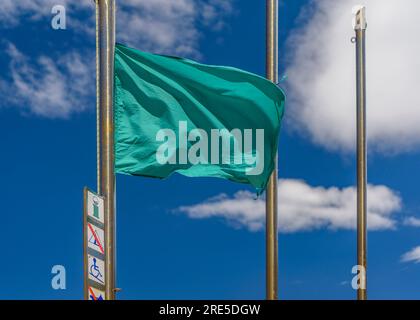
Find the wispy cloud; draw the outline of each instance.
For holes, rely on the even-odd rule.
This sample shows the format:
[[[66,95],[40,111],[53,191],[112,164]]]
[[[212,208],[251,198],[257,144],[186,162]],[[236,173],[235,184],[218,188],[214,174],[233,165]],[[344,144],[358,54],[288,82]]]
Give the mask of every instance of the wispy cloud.
[[[94,74],[94,67],[90,62],[91,60],[77,52],[70,52],[60,57],[55,60],[48,56],[42,55],[33,61],[16,48],[14,44],[8,43],[6,50],[10,58],[9,69],[10,78],[8,81],[2,80],[0,83],[0,95],[6,99],[1,102],[1,106],[18,106],[23,112],[30,113],[50,118],[67,118],[70,114],[83,111],[91,106],[95,101],[89,98],[93,98],[95,85]]]
[[[82,48],[61,54],[53,49],[47,52],[42,52],[30,59],[22,48],[17,49],[10,41],[7,50],[9,57],[9,75],[0,79],[0,89],[3,96],[8,97],[1,102],[1,106],[15,106],[23,111],[50,118],[66,118],[70,115],[93,107],[95,76],[94,53]],[[140,49],[153,52],[195,57],[200,57],[199,44],[203,28],[219,31],[224,28],[225,18],[233,12],[233,0],[118,0],[117,5],[117,40]],[[0,9],[0,28],[13,28],[24,24],[43,21],[49,25],[52,17],[51,10],[54,5],[64,5],[66,9],[67,29],[82,37],[94,37],[94,1],[48,0],[3,0]]]
[[[234,0],[208,0],[206,1],[201,1],[199,9],[200,10],[201,20],[205,26],[210,28],[216,31],[219,31],[227,27],[225,20],[226,16],[228,16],[235,12],[234,5],[233,6]]]
[[[145,50],[160,53],[166,53],[196,57],[200,57],[199,48],[199,41],[202,35],[200,31],[200,27],[205,27],[217,31],[222,30],[225,26],[225,18],[233,12],[233,0],[125,0],[119,2],[119,7],[117,17],[118,40],[132,46]]]
[[[355,143],[355,50],[349,39],[355,35],[351,23],[351,9],[356,3],[352,0],[317,0],[311,2],[302,16],[299,29],[295,30],[289,40],[289,66],[287,71],[289,88],[289,115],[298,129],[309,136],[316,143],[333,150],[353,150]],[[368,21],[367,38],[367,116],[369,145],[378,151],[391,152],[401,152],[420,146],[420,127],[417,120],[420,116],[420,96],[417,89],[420,85],[420,42],[416,40],[420,31],[418,20],[420,2],[416,0],[399,1],[395,0],[365,0]],[[398,37],[390,37],[390,30]]]
[[[117,40],[140,49],[160,53],[175,54],[194,57],[200,57],[199,42],[202,35],[201,28],[205,28],[215,31],[220,31],[226,27],[226,19],[234,10],[233,4],[234,0],[118,0],[117,5],[117,15],[116,19],[117,25]],[[68,29],[80,34],[94,36],[94,5],[93,0],[76,1],[68,0],[3,0],[0,10],[0,26],[4,28],[12,28],[24,23],[42,20],[48,23],[52,16],[51,9],[54,5],[63,5],[66,9]]]
[[[408,217],[403,220],[403,223],[405,226],[420,227],[420,219],[415,217]]]
[[[332,187],[328,188],[311,186],[304,181],[291,179],[280,179],[278,191],[279,202],[279,228],[281,232],[291,232],[306,231],[324,228],[333,229],[356,229],[356,189],[352,187],[342,188]],[[256,199],[254,194],[247,191],[240,191],[230,197],[224,193],[197,204],[178,207],[175,211],[187,214],[191,218],[199,219],[215,217],[223,218],[229,223],[236,227],[245,227],[252,231],[263,229],[265,221],[265,199]],[[368,185],[368,226],[370,230],[379,230],[394,229],[397,222],[392,215],[401,210],[401,199],[397,193],[385,186],[379,185]]]
[[[404,262],[409,262],[420,263],[420,246],[416,246],[418,247],[414,247],[413,249],[406,253],[401,256],[401,261]]]
[[[18,0],[20,1],[12,0],[2,0],[0,8],[0,25],[4,28],[9,28],[14,27],[23,23],[27,23],[31,21],[38,21],[49,16],[51,17],[51,8],[56,5],[61,5],[65,6],[67,12],[70,17],[74,17],[77,15],[77,11],[84,10],[91,8],[94,8],[93,0],[74,1],[72,0]],[[50,23],[47,19],[45,23]]]
[[[128,0],[120,2],[117,17],[117,38],[120,42],[149,51],[160,52],[170,52],[174,54],[196,55],[197,51],[197,47],[199,36],[199,31],[195,26],[197,14],[194,1],[188,0],[155,0],[151,1],[133,0]]]

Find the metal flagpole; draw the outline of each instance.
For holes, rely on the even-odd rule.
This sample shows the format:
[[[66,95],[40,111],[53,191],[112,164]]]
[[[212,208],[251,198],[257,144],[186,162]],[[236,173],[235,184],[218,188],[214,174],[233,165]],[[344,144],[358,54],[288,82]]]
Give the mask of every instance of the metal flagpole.
[[[113,96],[114,62],[115,32],[115,0],[96,0],[96,27],[97,33],[96,37],[97,55],[97,111],[98,115],[97,120],[98,132],[98,191],[100,195],[104,197],[105,217],[105,291],[106,299],[111,300],[115,300],[115,185],[114,160]]]
[[[359,274],[360,278],[359,287],[357,290],[357,296],[358,300],[367,300],[366,281],[367,256],[366,252],[367,242],[366,189],[367,180],[366,157],[366,72],[365,49],[365,33],[367,25],[364,6],[360,6],[355,13],[355,18],[354,27],[356,35],[356,62],[357,92],[357,257],[358,265],[361,269]]]
[[[266,195],[266,300],[276,300],[278,297],[278,244],[277,221],[277,157],[276,155],[274,169],[267,186]],[[278,83],[278,0],[266,0],[266,70],[267,78],[275,83]]]

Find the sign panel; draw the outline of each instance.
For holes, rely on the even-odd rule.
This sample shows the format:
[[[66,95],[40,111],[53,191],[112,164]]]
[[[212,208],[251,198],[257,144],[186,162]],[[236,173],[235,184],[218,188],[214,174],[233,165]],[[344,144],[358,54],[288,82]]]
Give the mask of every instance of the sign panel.
[[[102,290],[97,289],[91,286],[89,286],[88,289],[88,300],[105,300],[105,292]]]
[[[84,296],[85,300],[105,300],[105,254],[104,229],[105,225],[104,212],[104,198],[86,188],[84,190],[83,228],[84,269]]]
[[[93,281],[101,285],[105,285],[105,265],[104,260],[101,259],[91,255],[88,255],[88,278]]]
[[[104,249],[104,231],[100,228],[88,222],[87,225],[87,238],[88,248],[90,248],[102,254],[105,254]]]
[[[86,202],[87,200],[86,208],[88,217],[103,224],[104,222],[104,199],[96,194],[88,190],[87,193],[87,197]]]

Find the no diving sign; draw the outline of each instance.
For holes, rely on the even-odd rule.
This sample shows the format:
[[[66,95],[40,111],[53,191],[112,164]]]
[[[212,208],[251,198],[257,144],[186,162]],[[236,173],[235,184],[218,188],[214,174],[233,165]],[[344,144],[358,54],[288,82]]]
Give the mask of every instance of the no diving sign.
[[[88,248],[90,248],[102,254],[105,254],[104,249],[104,230],[88,222],[87,225],[87,238]]]

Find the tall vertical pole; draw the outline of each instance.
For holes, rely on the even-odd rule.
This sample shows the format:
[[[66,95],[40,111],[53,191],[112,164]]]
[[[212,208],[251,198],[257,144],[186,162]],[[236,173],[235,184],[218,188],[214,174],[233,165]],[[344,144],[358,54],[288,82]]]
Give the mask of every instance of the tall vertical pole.
[[[274,169],[269,181],[266,192],[266,300],[276,300],[278,297],[278,242],[277,219],[277,157],[276,155]],[[278,83],[278,0],[266,0],[266,72],[267,78],[275,83]]]
[[[115,300],[115,186],[114,163],[114,133],[113,110],[113,90],[114,68],[115,26],[115,0],[96,0],[97,48],[97,89],[98,129],[98,193],[104,197],[105,205],[105,273],[106,300]]]
[[[360,278],[359,287],[357,290],[357,296],[358,300],[367,300],[366,284],[367,250],[367,209],[366,202],[367,198],[366,193],[367,176],[366,155],[366,72],[365,49],[365,33],[367,25],[365,14],[365,7],[361,6],[355,11],[355,18],[354,27],[356,35],[356,56],[357,98],[357,260],[360,271]]]

